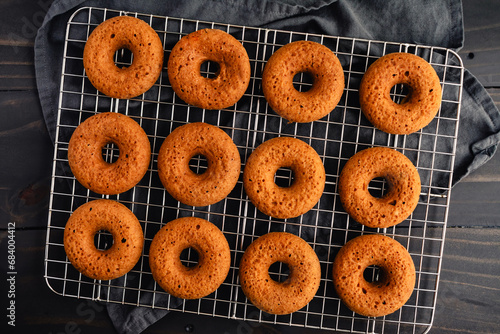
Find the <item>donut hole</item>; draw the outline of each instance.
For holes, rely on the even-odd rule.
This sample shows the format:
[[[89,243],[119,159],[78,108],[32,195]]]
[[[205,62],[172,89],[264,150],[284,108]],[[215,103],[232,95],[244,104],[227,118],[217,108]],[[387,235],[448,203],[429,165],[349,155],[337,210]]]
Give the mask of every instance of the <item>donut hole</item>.
[[[133,55],[132,51],[126,48],[119,48],[115,53],[114,58],[114,62],[117,67],[121,69],[124,69],[128,67],[132,64],[133,60]]]
[[[280,167],[275,174],[274,179],[275,184],[280,187],[290,187],[292,184],[294,180],[294,174],[292,169],[287,167]]]
[[[102,149],[102,156],[105,162],[109,163],[113,163],[117,161],[119,157],[119,147],[112,143],[107,143]]]
[[[386,276],[385,271],[381,267],[374,265],[369,265],[363,272],[363,278],[364,278],[366,282],[373,284],[379,284],[385,282],[386,278]]]
[[[298,72],[293,78],[293,85],[296,90],[300,92],[306,92],[310,90],[311,89],[314,82],[313,76],[310,73],[306,72]]]
[[[189,164],[189,168],[195,173],[199,175],[204,174],[208,167],[208,162],[205,156],[201,155],[194,155],[190,160]]]
[[[110,232],[106,230],[99,230],[94,236],[94,246],[99,250],[103,251],[107,250],[111,248],[114,242],[114,240]]]
[[[407,102],[408,102],[411,97],[412,89],[409,85],[400,83],[395,85],[391,88],[391,96],[393,101],[398,104],[403,104]]]
[[[217,77],[219,74],[220,69],[220,65],[216,62],[209,60],[207,60],[200,65],[200,75],[209,79],[213,79]]]
[[[180,257],[181,264],[188,268],[192,268],[197,266],[199,262],[199,256],[198,252],[194,249],[190,247],[188,247],[181,252]]]
[[[383,198],[388,192],[388,184],[386,179],[382,177],[376,177],[369,182],[368,186],[368,190],[371,196],[375,197],[376,198]]]
[[[278,261],[272,264],[271,265],[268,270],[269,275],[271,279],[277,282],[283,282],[287,280],[290,273],[289,267],[286,263]]]

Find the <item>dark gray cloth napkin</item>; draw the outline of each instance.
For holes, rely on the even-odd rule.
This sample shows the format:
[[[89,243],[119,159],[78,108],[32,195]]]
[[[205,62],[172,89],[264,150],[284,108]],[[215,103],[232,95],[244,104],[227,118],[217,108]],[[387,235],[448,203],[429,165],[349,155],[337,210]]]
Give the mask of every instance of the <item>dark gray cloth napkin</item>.
[[[44,22],[38,32],[35,44],[35,68],[39,95],[46,124],[51,137],[55,139],[57,113],[63,49],[66,25],[71,14],[78,8],[86,6],[102,7],[128,11],[227,23],[358,38],[439,46],[457,50],[463,46],[462,6],[460,1],[440,0],[403,1],[397,0],[348,1],[320,0],[182,0],[159,1],[113,0],[109,1],[89,0],[56,0],[48,12]],[[495,152],[500,139],[500,114],[490,97],[475,77],[466,70],[464,76],[464,88],[453,184],[489,160]],[[107,309],[119,333],[139,333],[166,314],[164,310],[108,304]]]

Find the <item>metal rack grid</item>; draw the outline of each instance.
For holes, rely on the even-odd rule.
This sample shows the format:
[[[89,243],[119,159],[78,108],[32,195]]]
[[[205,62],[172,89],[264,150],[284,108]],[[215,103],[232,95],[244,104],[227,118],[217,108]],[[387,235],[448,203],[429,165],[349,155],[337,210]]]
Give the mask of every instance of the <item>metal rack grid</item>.
[[[123,304],[166,309],[241,320],[360,333],[426,332],[431,326],[434,315],[443,249],[459,120],[463,67],[457,53],[442,48],[320,35],[215,23],[96,8],[81,8],[68,21],[64,51],[45,256],[45,277],[50,289],[61,295]],[[277,136],[293,136],[306,142],[316,149],[324,163],[327,174],[324,194],[318,204],[309,212],[297,218],[284,220],[274,219],[259,212],[246,197],[241,180],[225,200],[207,207],[189,207],[174,200],[164,189],[157,175],[157,155],[164,138],[177,126],[196,121],[202,121],[218,126],[231,136],[238,148],[242,159],[242,170],[249,155],[261,142]],[[82,62],[83,47],[91,31],[104,20],[119,15],[130,15],[144,20],[156,30],[163,43],[166,60],[175,43],[184,35],[202,28],[222,29],[240,40],[250,56],[252,75],[247,92],[239,102],[227,109],[213,111],[200,109],[186,104],[172,92],[165,70],[154,86],[141,96],[128,100],[112,99],[96,91],[86,77]],[[331,279],[332,260],[344,243],[354,237],[365,233],[380,233],[394,238],[405,246],[413,258],[417,272],[417,282],[411,299],[398,312],[379,318],[370,318],[354,314],[337,298]],[[407,52],[419,55],[432,64],[439,76],[443,90],[443,102],[437,117],[424,129],[406,136],[391,135],[377,130],[362,116],[358,101],[358,85],[367,67],[379,57],[390,52]],[[72,175],[67,162],[68,141],[75,128],[85,119],[97,113],[108,111],[123,113],[135,119],[146,131],[152,146],[152,158],[150,168],[141,182],[131,190],[115,196],[103,196],[91,192],[79,184]],[[329,115],[320,120],[307,124],[288,123],[269,108],[261,91],[261,74],[266,61],[274,51],[284,44],[301,39],[319,42],[334,50],[344,69],[346,86],[340,103]],[[286,231],[301,236],[315,249],[321,264],[322,273],[321,285],[315,297],[305,308],[290,315],[274,316],[258,310],[245,297],[238,284],[238,263],[246,247],[259,236],[271,231]],[[215,224],[224,232],[231,248],[232,263],[227,278],[217,291],[200,300],[179,300],[165,293],[153,280],[148,263],[148,250],[155,233],[167,222],[181,216],[195,216],[204,218]],[[345,213],[338,199],[337,179],[344,164],[356,151],[373,146],[387,146],[402,152],[414,162],[422,179],[422,192],[418,206],[409,218],[397,226],[384,229],[371,229],[358,224]],[[145,237],[143,255],[133,270],[121,278],[109,281],[92,280],[82,275],[67,260],[63,246],[63,234],[65,223],[73,211],[84,202],[99,198],[110,198],[123,203],[135,213],[142,225]],[[275,181],[281,185],[291,184],[292,178],[289,170],[279,169]],[[107,248],[113,240],[104,231],[95,237],[99,249]],[[130,65],[132,55],[126,50],[116,52],[116,64]],[[191,162],[192,169],[200,173],[207,167],[203,157],[194,157]],[[119,153],[111,144],[102,150],[106,161],[113,161]],[[380,195],[384,192],[385,179],[370,182],[371,191]],[[299,75],[294,79],[297,90],[307,89],[310,84],[305,76]],[[273,265],[270,270],[276,280],[287,274],[285,266]],[[404,96],[404,87],[395,87],[391,95],[397,101]],[[212,76],[212,64],[206,63],[201,72]],[[189,251],[183,259],[185,264],[193,261]],[[376,275],[377,269],[372,267],[372,275]]]

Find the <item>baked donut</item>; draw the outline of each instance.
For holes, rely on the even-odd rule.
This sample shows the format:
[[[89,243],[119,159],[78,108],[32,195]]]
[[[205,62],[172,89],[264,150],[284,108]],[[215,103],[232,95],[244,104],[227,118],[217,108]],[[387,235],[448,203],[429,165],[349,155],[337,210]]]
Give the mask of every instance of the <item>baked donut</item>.
[[[391,314],[403,306],[411,296],[415,285],[415,269],[413,261],[409,253],[401,244],[390,237],[376,234],[372,235],[362,235],[351,240],[342,247],[334,259],[332,273],[335,290],[341,299],[352,311],[365,316],[377,317]],[[378,279],[369,283],[364,277],[364,273],[368,266],[375,266],[379,268]]]
[[[288,314],[297,311],[305,306],[313,299],[320,285],[321,269],[319,260],[315,252],[307,242],[298,236],[284,232],[271,232],[256,239],[245,251],[240,263],[239,272],[240,284],[245,295],[256,307],[270,314]],[[289,274],[285,282],[277,282],[270,277],[269,270],[270,266],[278,261],[288,265]]]
[[[193,206],[205,206],[216,203],[225,198],[235,186],[240,175],[241,161],[237,147],[229,136],[221,129],[210,124],[198,122],[184,125],[177,128],[169,134],[161,146],[158,157],[158,171],[161,182],[169,193],[177,200],[185,204]],[[190,160],[197,155],[201,155],[206,158],[208,165],[207,169],[201,174],[194,173],[189,167]]]
[[[244,94],[250,81],[250,64],[247,52],[241,43],[229,34],[217,29],[201,29],[183,37],[173,48],[170,54],[167,67],[169,80],[175,93],[186,103],[205,109],[222,109],[234,105]],[[200,74],[200,68],[202,64],[209,61],[217,63],[218,69],[214,78],[206,78]]]
[[[147,172],[150,160],[151,151],[149,139],[140,125],[128,116],[118,113],[106,112],[92,116],[79,125],[71,136],[68,148],[68,159],[69,165],[75,177],[82,185],[96,193],[110,195],[118,194],[127,191],[136,185]],[[112,163],[106,162],[103,158],[102,149],[109,143],[115,144],[119,150],[118,159]]]
[[[315,121],[329,114],[337,105],[343,93],[344,85],[344,74],[340,62],[334,53],[327,47],[318,43],[309,41],[297,41],[285,45],[272,54],[265,66],[262,77],[262,86],[264,95],[270,107],[278,114],[290,122],[298,122],[302,123]],[[313,80],[312,88],[304,92],[299,92],[293,85],[293,79],[295,75],[304,72],[309,74]]]
[[[391,53],[380,58],[370,65],[362,79],[359,90],[361,110],[370,122],[377,128],[385,132],[393,134],[409,134],[415,132],[429,124],[435,116],[440,108],[442,91],[439,78],[436,72],[428,62],[416,55],[405,53]],[[395,102],[390,97],[391,88],[398,84],[402,84],[408,88],[409,92],[400,104]]]
[[[321,159],[315,150],[306,143],[298,139],[287,137],[277,137],[266,141],[257,147],[247,160],[244,170],[243,179],[245,191],[253,204],[263,213],[270,216],[283,219],[296,217],[305,213],[314,207],[322,195],[325,184],[325,170]],[[274,182],[275,173],[283,167],[292,169],[294,180],[290,187],[280,187]]]
[[[187,299],[197,299],[208,295],[216,290],[224,281],[230,269],[230,251],[228,243],[224,235],[215,225],[204,219],[193,217],[184,217],[171,221],[161,228],[154,237],[149,251],[149,262],[153,278],[166,292],[176,297]],[[182,251],[190,248],[198,253],[198,263],[193,267],[188,267],[182,264],[180,257]]]
[[[122,99],[126,99],[138,96],[150,89],[159,78],[163,65],[163,45],[157,33],[144,21],[134,17],[126,16],[118,16],[107,20],[96,27],[90,35],[85,45],[83,55],[83,63],[85,72],[93,86],[98,90],[110,97]],[[129,49],[133,55],[133,60],[131,66],[120,68],[114,62],[115,52],[121,49]]]
[[[346,212],[358,222],[366,226],[374,228],[385,228],[398,224],[407,218],[417,206],[421,189],[421,181],[417,170],[409,159],[403,154],[393,149],[385,147],[375,147],[360,151],[350,158],[342,170],[339,179],[338,189],[341,202]],[[371,195],[368,189],[369,182],[376,178],[385,178],[388,188],[387,192],[382,198],[377,198]]]
[[[135,215],[124,205],[115,201],[104,199],[89,201],[77,208],[72,214],[66,224],[64,232],[64,249],[69,260],[76,269],[84,275],[90,278],[100,280],[110,280],[122,276],[131,270],[141,257],[144,239],[141,226]],[[98,231],[109,231],[114,239],[111,248],[104,250],[97,249],[94,243],[94,237]]]

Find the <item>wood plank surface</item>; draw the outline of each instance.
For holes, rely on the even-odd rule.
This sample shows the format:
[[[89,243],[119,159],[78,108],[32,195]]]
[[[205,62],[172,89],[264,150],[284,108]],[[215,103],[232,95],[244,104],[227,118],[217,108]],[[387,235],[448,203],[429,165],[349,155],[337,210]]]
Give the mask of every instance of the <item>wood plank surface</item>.
[[[500,25],[499,16],[500,0],[469,0],[463,1],[464,19],[465,42],[463,48],[460,52],[465,67],[471,71],[480,81],[487,88],[491,88],[496,102],[500,102],[497,95],[496,89],[500,88]]]
[[[482,228],[449,228],[447,232],[434,325],[431,333],[497,333],[500,322],[500,249],[500,229]],[[103,304],[58,295],[48,289],[43,277],[43,256],[45,244],[45,233],[41,230],[30,230],[22,229],[15,232],[18,245],[17,279],[18,293],[16,299],[18,303],[18,315],[16,333],[24,333],[35,325],[39,333],[64,333],[70,328],[80,329],[82,333],[104,334],[115,332]],[[180,313],[174,311],[149,328],[145,333],[158,333],[170,334],[185,333],[185,327],[192,324],[197,331],[193,333],[258,333],[321,334],[325,331],[253,323]],[[4,242],[0,246],[2,254],[6,253]]]
[[[500,109],[500,20],[500,0],[463,0],[465,42],[463,48],[459,53],[464,63],[465,68],[471,71],[487,89],[497,108]],[[500,209],[498,191],[500,187],[500,154],[496,153],[490,161],[469,175],[453,188],[451,195],[451,201],[449,219],[449,225],[458,226],[481,226],[500,227]]]
[[[1,56],[0,65],[0,90],[12,91],[13,90],[32,90],[36,89],[35,75],[33,59],[34,53],[33,48],[37,30],[42,25],[45,15],[53,0],[28,0],[14,1],[10,0],[8,1],[3,1],[0,6],[0,52]]]
[[[432,332],[437,333],[498,333],[500,320],[500,228],[448,228],[442,266],[441,280],[436,311],[436,317]]]
[[[7,222],[16,222],[16,300],[17,328],[7,327],[4,313],[0,322],[0,333],[24,333],[36,331],[42,333],[116,333],[103,304],[56,295],[49,289],[43,277],[46,224],[53,148],[44,125],[36,89],[33,61],[34,32],[40,25],[51,0],[9,0],[0,3],[0,155],[0,246],[0,269],[2,273],[1,308],[6,309],[6,286]],[[452,191],[449,221],[452,226],[478,226],[473,228],[448,228],[446,238],[434,325],[430,333],[498,333],[500,324],[500,169],[500,154],[496,153],[492,160],[459,183]],[[496,105],[500,106],[500,0],[464,0],[465,45],[460,54],[466,67],[486,86]],[[277,333],[326,333],[322,331],[269,325],[172,312],[149,328],[145,333]],[[18,166],[14,170],[6,165]]]
[[[0,125],[0,156],[8,158],[0,162],[0,178],[1,182],[0,189],[0,222],[15,220],[20,228],[47,227],[47,213],[52,166],[53,145],[50,139],[42,116],[40,104],[35,90],[21,91],[0,91],[0,106],[2,121]],[[6,162],[11,166],[16,166],[15,170],[23,173],[13,173],[13,168],[7,166]]]

